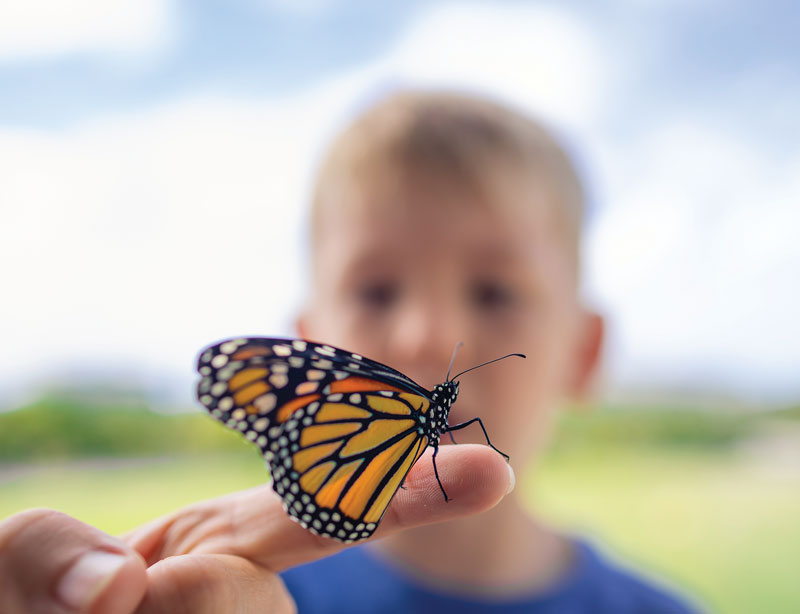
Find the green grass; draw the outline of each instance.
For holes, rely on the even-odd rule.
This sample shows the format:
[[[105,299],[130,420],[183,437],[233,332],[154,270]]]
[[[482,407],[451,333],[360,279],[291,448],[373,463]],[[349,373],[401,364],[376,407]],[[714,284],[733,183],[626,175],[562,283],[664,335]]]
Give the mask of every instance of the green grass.
[[[599,458],[575,454],[546,464],[525,486],[525,498],[559,525],[600,538],[625,559],[672,580],[697,597],[713,611],[736,613],[770,612],[774,614],[800,612],[800,467],[773,465],[769,458],[759,459],[736,454],[668,453],[640,450],[636,452],[607,452]]]
[[[800,472],[796,466],[773,463],[769,459],[730,451],[672,450],[650,447],[619,448],[591,446],[580,450],[570,447],[557,449],[535,473],[520,481],[519,491],[533,507],[560,526],[595,537],[628,562],[670,579],[674,584],[698,596],[711,610],[731,614],[761,612],[785,614],[800,612]],[[0,470],[0,518],[32,506],[54,507],[115,534],[186,504],[209,497],[263,483],[267,475],[258,456],[249,450],[243,452],[110,462],[89,460],[65,465],[51,464]]]
[[[138,456],[150,456],[155,454],[196,453],[225,450],[241,450],[245,445],[238,435],[221,428],[207,415],[198,411],[171,415],[153,412],[143,402],[125,405],[103,402],[92,399],[79,399],[44,397],[30,405],[11,412],[0,413],[0,461],[66,459],[79,457]]]
[[[66,463],[16,466],[3,472],[0,464],[0,518],[30,507],[47,507],[57,509],[113,534],[121,533],[156,517],[197,501],[264,483],[268,477],[263,461],[251,449],[243,453],[213,454],[126,460],[97,460]]]

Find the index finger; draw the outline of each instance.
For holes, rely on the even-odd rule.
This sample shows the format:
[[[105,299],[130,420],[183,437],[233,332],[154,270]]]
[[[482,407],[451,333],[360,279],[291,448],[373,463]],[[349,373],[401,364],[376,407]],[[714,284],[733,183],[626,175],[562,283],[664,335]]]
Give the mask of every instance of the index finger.
[[[280,498],[267,485],[197,504],[138,529],[125,537],[126,541],[141,553],[150,565],[168,556],[191,553],[202,554],[232,554],[243,557],[276,572],[332,554],[348,546],[332,539],[315,535],[291,520],[283,509]],[[485,511],[493,507],[513,488],[513,473],[503,458],[486,446],[469,444],[454,446],[440,446],[437,458],[439,477],[451,500],[445,502],[434,473],[429,449],[406,476],[405,489],[397,492],[372,540],[408,528],[440,522]]]

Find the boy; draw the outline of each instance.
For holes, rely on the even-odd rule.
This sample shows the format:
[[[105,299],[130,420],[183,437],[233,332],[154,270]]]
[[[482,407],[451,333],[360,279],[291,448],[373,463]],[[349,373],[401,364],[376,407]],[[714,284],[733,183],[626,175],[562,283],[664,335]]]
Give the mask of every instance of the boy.
[[[451,425],[480,415],[495,446],[510,455],[514,469],[526,468],[547,441],[554,411],[564,396],[584,394],[597,367],[602,341],[602,319],[581,306],[578,299],[579,244],[583,202],[581,185],[565,153],[541,127],[517,113],[490,102],[460,95],[406,92],[393,95],[367,111],[337,139],[322,166],[312,203],[312,293],[297,326],[300,336],[343,347],[393,366],[429,389],[441,381],[455,344],[463,341],[453,372],[510,352],[527,353],[527,360],[508,360],[464,376],[461,395],[450,416]],[[686,607],[669,595],[610,565],[585,544],[561,536],[532,517],[518,498],[511,496],[484,514],[410,530],[282,574],[301,612],[686,612]],[[484,442],[479,427],[458,432],[458,442]]]
[[[527,353],[527,360],[512,359],[464,375],[459,399],[449,416],[452,424],[480,415],[494,444],[509,455],[516,469],[526,467],[546,442],[554,409],[563,396],[584,393],[596,367],[602,340],[602,320],[582,307],[577,299],[581,187],[564,153],[538,125],[506,108],[464,96],[404,93],[389,98],[363,115],[335,144],[321,171],[313,204],[313,292],[298,324],[299,335],[347,348],[391,365],[429,388],[442,381],[455,342],[465,342],[452,372],[513,351]],[[444,445],[437,458],[441,480],[452,500],[445,504],[432,468],[430,450],[415,464],[388,509],[376,534],[383,539],[343,551],[341,543],[313,535],[289,519],[269,485],[188,506],[117,539],[52,510],[28,510],[0,522],[0,611],[6,614],[40,611],[121,614],[165,612],[293,612],[309,613],[446,612],[473,613],[669,613],[689,611],[678,600],[605,562],[585,543],[562,536],[532,518],[510,491],[514,481],[503,458],[484,445]],[[459,443],[485,443],[479,427],[458,432]]]

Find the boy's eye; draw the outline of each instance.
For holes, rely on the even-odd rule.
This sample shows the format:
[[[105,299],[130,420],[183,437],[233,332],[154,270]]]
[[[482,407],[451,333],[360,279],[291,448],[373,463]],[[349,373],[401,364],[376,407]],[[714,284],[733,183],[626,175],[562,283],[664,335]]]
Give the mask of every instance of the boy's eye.
[[[397,298],[399,291],[395,283],[387,282],[375,282],[362,285],[357,291],[357,298],[363,304],[371,308],[385,308],[391,306]]]
[[[483,281],[472,284],[470,291],[470,298],[472,302],[477,308],[489,310],[499,308],[506,307],[512,304],[515,299],[515,295],[512,289],[507,285],[494,281]]]

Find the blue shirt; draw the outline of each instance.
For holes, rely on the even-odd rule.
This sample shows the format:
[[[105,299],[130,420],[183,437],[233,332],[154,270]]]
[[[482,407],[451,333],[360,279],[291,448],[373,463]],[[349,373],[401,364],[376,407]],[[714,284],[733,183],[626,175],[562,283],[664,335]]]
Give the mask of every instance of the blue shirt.
[[[443,592],[422,585],[381,559],[370,554],[365,546],[350,548],[330,557],[288,570],[281,575],[297,604],[299,614],[382,614],[387,613],[444,614],[451,612],[463,614],[685,614],[696,611],[676,596],[612,564],[585,542],[577,541],[575,545],[575,560],[570,572],[555,586],[545,592],[507,599],[474,598]]]

